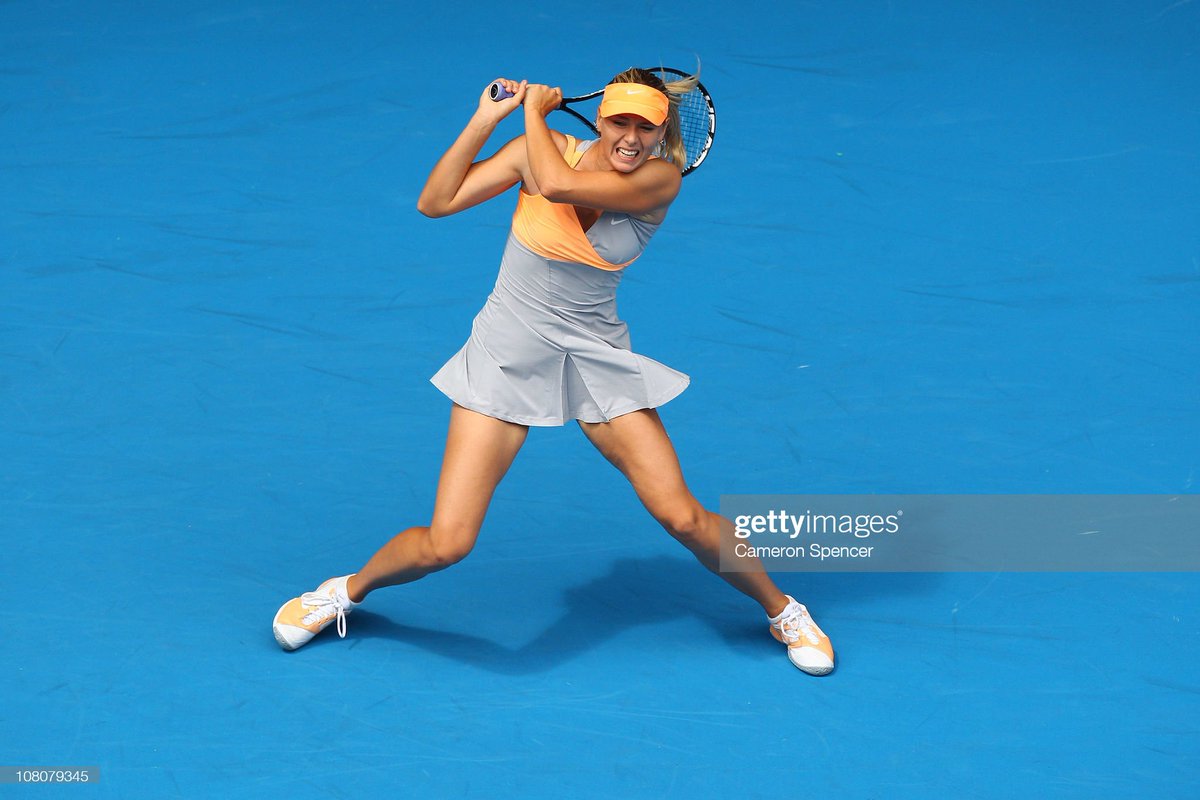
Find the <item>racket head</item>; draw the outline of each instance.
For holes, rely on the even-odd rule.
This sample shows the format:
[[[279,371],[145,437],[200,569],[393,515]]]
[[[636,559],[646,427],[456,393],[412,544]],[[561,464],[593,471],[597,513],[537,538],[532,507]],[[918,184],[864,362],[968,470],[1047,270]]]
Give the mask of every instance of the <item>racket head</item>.
[[[716,124],[715,108],[711,96],[703,84],[697,82],[696,86],[680,98],[678,109],[680,131],[686,153],[686,162],[682,167],[681,174],[686,175],[695,170],[706,158],[714,140]],[[588,117],[575,108],[570,108],[572,104],[583,105],[602,96],[604,89],[587,94],[563,99],[559,108],[574,117],[596,136],[600,134],[594,122],[598,101],[594,110],[588,104],[587,109],[591,111],[592,117]],[[690,77],[689,73],[673,68],[655,67],[646,69],[667,83]]]
[[[686,154],[686,164],[682,171],[682,175],[687,175],[698,167],[706,158],[711,148],[715,136],[716,120],[715,106],[707,89],[697,81],[696,86],[680,98],[678,108],[679,126]],[[688,73],[672,68],[661,67],[650,70],[655,73],[666,83],[690,77]]]

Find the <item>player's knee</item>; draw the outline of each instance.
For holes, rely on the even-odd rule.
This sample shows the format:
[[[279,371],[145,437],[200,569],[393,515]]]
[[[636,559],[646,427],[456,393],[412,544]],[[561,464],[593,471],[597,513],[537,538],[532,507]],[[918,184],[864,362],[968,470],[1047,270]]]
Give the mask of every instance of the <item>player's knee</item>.
[[[427,555],[428,563],[435,569],[444,569],[465,559],[474,547],[477,532],[463,528],[434,526],[430,528]]]
[[[690,547],[700,539],[708,524],[708,512],[698,503],[693,500],[689,502],[683,502],[662,510],[656,515],[660,523],[672,536],[686,546]]]

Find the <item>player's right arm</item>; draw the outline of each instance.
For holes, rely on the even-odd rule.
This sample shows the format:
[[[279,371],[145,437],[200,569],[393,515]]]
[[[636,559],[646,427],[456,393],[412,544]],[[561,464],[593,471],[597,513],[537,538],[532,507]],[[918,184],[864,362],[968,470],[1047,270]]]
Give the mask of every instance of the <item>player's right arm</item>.
[[[466,127],[434,167],[418,199],[417,209],[428,217],[442,217],[470,208],[505,191],[523,179],[527,171],[527,155],[522,136],[509,142],[489,158],[476,162],[474,160],[500,121],[519,106],[524,99],[526,83],[500,79],[513,96],[498,102],[492,100],[486,88],[481,96],[479,106]]]

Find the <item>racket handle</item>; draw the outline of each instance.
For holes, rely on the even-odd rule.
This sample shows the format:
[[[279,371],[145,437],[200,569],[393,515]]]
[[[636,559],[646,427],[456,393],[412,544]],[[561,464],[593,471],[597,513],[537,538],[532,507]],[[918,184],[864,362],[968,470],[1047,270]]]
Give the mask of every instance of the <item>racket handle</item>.
[[[509,91],[498,81],[491,84],[488,91],[491,99],[496,102],[513,96],[513,93]]]

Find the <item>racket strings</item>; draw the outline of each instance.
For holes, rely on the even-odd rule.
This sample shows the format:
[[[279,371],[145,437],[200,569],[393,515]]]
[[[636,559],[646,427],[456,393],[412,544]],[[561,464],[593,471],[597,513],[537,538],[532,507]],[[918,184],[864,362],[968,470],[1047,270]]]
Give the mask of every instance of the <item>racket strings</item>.
[[[684,167],[691,167],[696,165],[711,141],[712,123],[710,108],[703,93],[694,89],[680,99],[678,110],[680,133],[687,156],[687,163]]]
[[[681,140],[686,154],[685,164],[681,165],[685,174],[696,168],[705,158],[712,143],[715,126],[715,111],[706,90],[696,81],[693,87],[679,98],[677,109]],[[653,70],[664,83],[669,85],[682,79],[691,79],[686,73],[672,68],[660,67]]]

